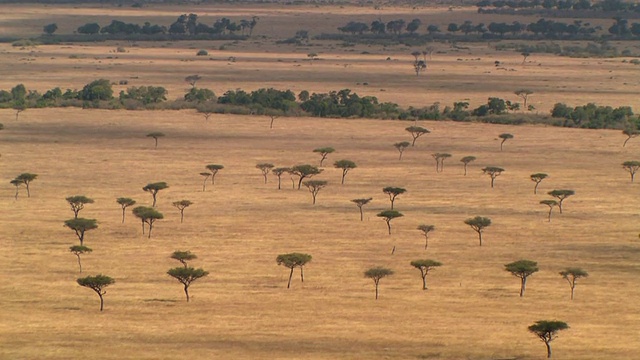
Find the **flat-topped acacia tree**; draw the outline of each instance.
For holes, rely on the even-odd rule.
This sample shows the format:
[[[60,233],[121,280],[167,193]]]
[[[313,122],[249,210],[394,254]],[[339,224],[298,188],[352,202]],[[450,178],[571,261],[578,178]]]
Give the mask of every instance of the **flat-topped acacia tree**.
[[[523,297],[526,289],[526,284],[528,277],[535,273],[539,271],[537,264],[537,262],[523,259],[504,265],[506,271],[510,272],[512,275],[517,277],[521,279],[520,297]]]
[[[258,163],[256,166],[257,169],[261,170],[264,179],[264,183],[267,184],[267,176],[271,170],[272,169],[274,168],[274,165],[270,163]]]
[[[491,179],[491,188],[493,188],[495,179],[505,171],[503,168],[490,166],[491,167],[486,167],[482,169],[483,173],[489,175]]]
[[[468,164],[476,160],[477,158],[474,156],[466,156],[459,160],[464,164],[464,176],[468,175],[467,174],[467,170]]]
[[[319,166],[323,167],[323,162],[327,157],[330,154],[336,151],[335,150],[335,149],[331,147],[320,147],[322,148],[317,148],[312,151],[315,153],[319,153],[321,157],[320,164]]]
[[[142,190],[146,192],[148,192],[152,195],[153,201],[152,207],[156,207],[157,196],[158,192],[169,187],[167,183],[165,182],[157,182],[155,183],[150,183],[143,187]]]
[[[528,330],[540,338],[540,340],[544,342],[547,350],[547,358],[552,358],[552,352],[550,342],[557,338],[557,333],[562,330],[568,329],[569,327],[567,323],[561,321],[557,321],[539,320],[534,324],[529,326]]]
[[[122,197],[116,199],[116,202],[121,205],[122,211],[122,223],[126,222],[125,221],[125,213],[127,208],[136,204],[136,201],[130,198]]]
[[[290,269],[290,271],[287,288],[290,288],[293,272],[296,267],[300,268],[301,282],[304,282],[304,275],[303,270],[304,266],[312,260],[312,256],[308,254],[302,253],[289,253],[278,255],[276,259],[277,265],[281,265]]]
[[[165,136],[165,134],[161,132],[151,132],[146,135],[146,137],[150,137],[154,139],[155,143],[155,147],[153,148],[157,148],[158,144],[158,139]]]
[[[515,95],[523,99],[523,107],[524,109],[528,109],[527,104],[529,95],[533,94],[534,93],[532,90],[528,89],[519,89],[514,92]],[[524,59],[523,62],[524,64]]]
[[[303,164],[301,165],[296,165],[290,168],[289,171],[290,174],[299,178],[298,181],[297,188],[300,189],[302,183],[305,178],[310,178],[321,173],[324,170],[319,168],[308,164]]]
[[[581,278],[585,278],[589,276],[587,272],[581,268],[573,267],[569,267],[558,273],[569,283],[571,291],[570,299],[573,300],[574,298],[574,291],[576,286],[577,280]]]
[[[387,187],[383,188],[383,193],[388,194],[391,205],[391,210],[395,209],[394,208],[394,204],[396,197],[406,192],[407,190],[403,188],[397,187]]]
[[[77,218],[79,213],[84,207],[85,204],[89,204],[94,203],[94,200],[87,197],[83,195],[75,195],[77,196],[72,196],[68,197],[65,199],[69,204],[74,214],[74,218]]]
[[[623,143],[623,147],[625,147],[627,142],[631,139],[636,137],[640,135],[640,131],[634,128],[625,128],[622,132],[623,134],[627,136],[627,138]]]
[[[98,228],[97,219],[73,218],[75,219],[66,220],[63,225],[74,231],[80,242],[80,246],[83,246],[84,238],[86,232],[94,229]]]
[[[402,160],[402,156],[404,151],[412,144],[406,141],[402,141],[404,142],[399,142],[394,144],[393,146],[398,150],[399,154],[399,160]]]
[[[28,197],[30,197],[30,183],[35,180],[38,176],[37,174],[27,173],[23,173],[19,175],[13,180],[15,180],[24,184],[27,192]]]
[[[292,170],[290,168],[286,167],[279,167],[271,170],[272,173],[277,177],[278,181],[278,190],[282,189],[281,188],[281,178],[282,174],[287,173],[288,173]]]
[[[204,177],[202,191],[205,192],[206,190],[206,184],[208,179],[212,174],[208,172],[201,172],[200,175]]]
[[[445,160],[453,155],[446,153],[435,153],[431,155],[436,161],[436,172],[442,172],[444,167],[444,160]]]
[[[190,298],[188,290],[192,282],[197,280],[208,275],[210,273],[200,268],[196,269],[192,267],[177,267],[171,269],[167,271],[167,274],[172,277],[179,281],[183,286],[184,291],[186,296],[186,301],[189,302]]]
[[[547,192],[549,193],[547,194],[558,199],[558,207],[560,211],[561,215],[563,211],[563,201],[567,198],[575,194],[575,190],[565,189],[558,189]]]
[[[194,203],[188,200],[179,200],[181,201],[176,201],[172,203],[173,206],[177,208],[180,212],[181,218],[181,223],[183,223],[184,217],[184,210],[188,207]]]
[[[378,267],[371,268],[364,272],[364,276],[373,280],[375,285],[375,298],[377,301],[378,297],[379,291],[378,291],[380,279],[394,274],[394,271],[390,269],[378,266]]]
[[[623,169],[627,170],[630,174],[631,178],[631,182],[634,182],[634,178],[636,173],[640,167],[640,161],[626,161],[622,163],[622,165]]]
[[[177,250],[172,253],[170,257],[172,259],[174,259],[180,262],[187,269],[188,265],[187,261],[191,261],[192,260],[197,259],[197,256],[189,251],[183,251]]]
[[[212,185],[213,184],[215,184],[215,177],[219,170],[224,169],[224,166],[219,164],[210,164],[205,166],[205,168],[211,172]]]
[[[88,247],[80,245],[80,246],[76,245],[69,247],[69,251],[75,255],[76,255],[79,267],[79,272],[82,273],[82,268],[81,259],[80,255],[87,253],[91,253],[92,249]]]
[[[11,184],[15,186],[15,193],[14,197],[16,201],[18,198],[19,192],[19,188],[23,183],[23,182],[17,179],[14,179],[10,181],[10,185]]]
[[[318,192],[322,189],[327,186],[327,181],[321,180],[311,180],[303,182],[304,186],[307,187],[307,188],[312,195],[312,203],[315,205]]]
[[[350,201],[354,203],[358,206],[360,213],[360,218],[362,222],[363,220],[363,206],[369,203],[372,199],[373,198],[362,198],[358,199],[354,199]]]
[[[431,132],[427,129],[419,126],[410,126],[404,129],[409,132],[411,135],[413,140],[412,141],[411,146],[415,146],[415,143],[418,138]]]
[[[148,238],[151,238],[152,229],[155,222],[164,218],[163,214],[151,207],[139,206],[132,210],[133,214],[141,220],[142,224],[143,235],[144,233],[144,224],[146,223],[149,229],[148,232]]]
[[[194,88],[196,87],[196,83],[203,78],[199,75],[196,74],[192,75],[186,76],[184,80],[190,85]]]
[[[546,205],[549,207],[548,218],[548,222],[551,222],[551,218],[553,209],[555,206],[558,206],[558,202],[554,200],[547,199],[545,200],[540,201],[540,204]]]
[[[427,290],[427,285],[426,278],[430,270],[431,270],[442,265],[443,264],[439,262],[434,260],[427,259],[423,260],[417,260],[411,261],[410,265],[414,267],[420,271],[423,282],[423,290]]]
[[[472,229],[478,233],[479,241],[479,245],[482,246],[482,235],[485,228],[491,225],[491,220],[488,218],[479,216],[475,216],[477,217],[467,219],[463,222],[468,225],[469,225]]]
[[[512,139],[515,137],[511,134],[507,133],[503,133],[498,136],[502,140],[500,144],[500,148],[501,152],[503,149],[503,145],[507,140]]]
[[[344,181],[347,174],[350,170],[355,168],[357,167],[356,163],[350,160],[343,159],[335,162],[334,165],[335,168],[338,168],[342,170],[342,173],[341,184],[344,184]]]
[[[96,292],[100,299],[100,311],[103,311],[103,307],[104,303],[103,297],[106,293],[106,287],[115,283],[115,279],[105,275],[99,274],[95,276],[89,276],[82,278],[78,278],[77,282],[80,286],[89,288]]]
[[[377,214],[377,216],[382,218],[384,219],[387,225],[388,229],[388,234],[391,235],[391,221],[396,218],[404,216],[403,214],[397,211],[393,210],[386,210]]]
[[[534,194],[537,194],[537,189],[539,185],[542,181],[548,177],[548,174],[544,173],[533,173],[535,174],[531,174],[530,177],[531,181],[535,182],[534,190]]]
[[[425,237],[425,245],[424,249],[427,250],[428,246],[429,237],[429,233],[435,230],[435,226],[433,225],[422,224],[417,227],[417,230],[421,231],[422,233]]]

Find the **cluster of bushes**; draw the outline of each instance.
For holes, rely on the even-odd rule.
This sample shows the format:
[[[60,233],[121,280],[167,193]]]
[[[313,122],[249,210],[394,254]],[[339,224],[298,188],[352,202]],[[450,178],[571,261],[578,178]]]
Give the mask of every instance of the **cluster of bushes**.
[[[517,9],[531,9],[540,8],[548,10],[589,10],[612,11],[629,11],[640,12],[640,4],[622,1],[623,0],[606,0],[595,2],[588,0],[500,0],[491,1],[489,0],[482,0],[476,3],[476,6],[486,12],[487,8],[504,9],[504,8]]]
[[[616,47],[605,41],[598,43],[589,43],[583,46],[577,45],[562,45],[555,43],[520,44],[512,43],[504,43],[496,45],[496,50],[513,50],[528,54],[535,53],[549,53],[562,56],[579,57],[585,58],[588,57],[605,57],[628,56],[634,56],[628,48],[620,52]]]
[[[598,106],[592,103],[572,108],[563,103],[556,103],[551,112],[552,117],[564,119],[561,126],[566,127],[576,127],[596,129],[619,129],[631,127],[636,129],[640,124],[640,118],[635,116],[631,108],[627,106],[615,108],[608,106]]]

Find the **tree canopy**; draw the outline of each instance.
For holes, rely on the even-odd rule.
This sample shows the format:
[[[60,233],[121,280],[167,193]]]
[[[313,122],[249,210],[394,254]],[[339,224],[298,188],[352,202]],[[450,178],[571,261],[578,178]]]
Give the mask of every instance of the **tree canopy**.
[[[360,213],[360,218],[362,222],[363,220],[363,211],[362,207],[370,202],[373,198],[369,197],[371,198],[364,198],[354,199],[350,201],[354,203],[358,206]]]
[[[296,165],[290,168],[289,171],[291,174],[299,177],[298,185],[297,188],[300,189],[302,182],[305,178],[309,178],[315,175],[319,174],[324,170],[312,165],[306,164]]]
[[[167,183],[165,182],[158,182],[154,183],[150,183],[143,187],[142,190],[151,193],[153,200],[152,208],[156,206],[157,197],[157,193],[161,190],[165,189],[169,187]]]
[[[83,195],[78,195],[74,196],[68,197],[65,200],[68,202],[74,214],[74,217],[77,218],[78,216],[79,211],[83,209],[85,204],[89,204],[94,203],[94,200],[87,197]]]
[[[567,323],[560,321],[556,321],[540,320],[528,327],[528,330],[537,336],[545,343],[547,350],[547,358],[551,358],[552,354],[550,342],[557,338],[557,333],[562,330],[568,329],[569,327]]]
[[[171,269],[167,271],[167,274],[172,277],[179,281],[183,286],[186,297],[186,301],[189,302],[190,300],[190,296],[188,290],[192,282],[193,282],[208,275],[210,273],[200,268],[196,269],[192,267],[177,267]]]
[[[82,278],[78,278],[77,282],[80,286],[89,288],[96,292],[100,299],[100,311],[103,311],[103,307],[104,303],[103,299],[103,295],[106,294],[105,288],[115,283],[115,279],[105,275],[99,274],[95,276],[89,276]]]
[[[558,189],[547,192],[549,193],[547,194],[558,199],[558,205],[560,212],[561,215],[563,211],[563,201],[567,198],[575,194],[575,190],[565,189]]]
[[[530,177],[531,181],[535,182],[534,190],[534,194],[537,194],[537,190],[538,186],[540,183],[541,182],[548,177],[548,174],[544,173],[533,173],[535,174],[531,174]]]
[[[344,184],[344,180],[347,174],[350,170],[355,168],[357,167],[356,163],[350,160],[342,159],[344,160],[339,160],[335,162],[334,163],[334,167],[342,170],[342,175],[341,184]]]
[[[116,199],[116,202],[121,205],[122,209],[122,223],[126,222],[125,221],[125,216],[126,208],[127,208],[136,204],[136,201],[130,198],[122,197]]]
[[[438,261],[427,259],[422,260],[417,260],[411,261],[410,265],[414,267],[420,271],[423,282],[423,290],[427,290],[426,278],[430,270],[443,265]]]
[[[523,297],[525,292],[526,286],[526,282],[528,277],[539,270],[537,262],[523,259],[504,265],[506,271],[510,272],[512,275],[517,277],[521,279],[520,297]]]
[[[320,147],[322,148],[317,148],[313,150],[314,153],[318,153],[321,155],[320,166],[323,166],[323,162],[329,154],[330,154],[336,151],[335,150],[333,147]]]
[[[558,273],[570,284],[571,294],[570,299],[573,300],[574,298],[574,292],[576,284],[578,279],[587,277],[590,275],[586,271],[581,268],[575,267],[569,267]]]
[[[290,269],[289,278],[287,288],[290,288],[293,272],[296,267],[300,268],[301,278],[301,282],[304,282],[304,275],[303,270],[304,266],[312,260],[312,256],[308,254],[302,253],[288,253],[278,255],[276,259],[277,265],[281,265]]]
[[[378,300],[378,287],[380,279],[394,274],[394,271],[390,269],[378,266],[371,268],[364,272],[364,276],[373,280],[375,284],[375,299]]]
[[[479,245],[482,246],[482,234],[485,228],[491,225],[491,220],[488,218],[479,216],[475,216],[477,217],[467,219],[463,222],[468,225],[472,228],[472,229],[478,233],[479,239]]]
[[[505,170],[504,169],[499,167],[490,166],[482,169],[485,175],[486,174],[490,176],[491,180],[491,189],[492,187],[493,189],[494,185],[495,178],[502,174]]]
[[[393,219],[404,216],[403,214],[397,211],[393,210],[386,210],[377,214],[377,216],[383,218],[387,224],[388,230],[389,235],[391,235],[391,225],[390,223]]]
[[[67,220],[64,222],[64,226],[69,228],[74,231],[80,242],[81,247],[84,241],[85,232],[98,228],[97,219],[74,218],[74,219]]]
[[[178,261],[183,264],[183,265],[186,269],[188,266],[187,261],[191,261],[192,260],[197,259],[197,256],[189,251],[184,251],[176,250],[171,254],[170,258]]]
[[[383,193],[387,194],[389,197],[391,205],[391,210],[395,209],[394,208],[394,204],[396,197],[406,192],[407,190],[403,188],[399,187],[394,187],[391,186],[383,188]]]

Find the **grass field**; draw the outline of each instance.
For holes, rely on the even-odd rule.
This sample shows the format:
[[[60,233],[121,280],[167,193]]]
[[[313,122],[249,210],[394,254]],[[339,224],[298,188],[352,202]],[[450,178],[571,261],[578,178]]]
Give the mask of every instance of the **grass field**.
[[[4,130],[0,134],[0,210],[0,359],[180,359],[544,359],[544,345],[526,327],[541,319],[566,321],[571,327],[552,343],[556,359],[635,359],[638,347],[640,253],[637,186],[619,164],[639,158],[640,141],[633,139],[623,148],[624,137],[619,130],[589,130],[444,122],[419,122],[433,133],[420,138],[399,160],[392,143],[411,139],[405,129],[411,122],[351,119],[277,118],[271,131],[268,117],[213,115],[208,122],[194,111],[117,111],[70,109],[28,109],[16,122],[13,110],[0,110]],[[469,54],[435,54],[430,70],[418,79],[411,71],[409,49],[340,49],[326,43],[311,48],[322,58],[311,65],[305,58],[310,50],[276,46],[267,40],[258,50],[247,42],[210,55],[214,60],[195,58],[198,48],[217,48],[220,44],[140,44],[121,54],[112,53],[118,44],[43,46],[27,50],[0,45],[0,88],[7,89],[22,81],[29,89],[78,88],[96,78],[130,79],[130,85],[167,86],[173,99],[181,96],[188,86],[182,79],[193,72],[205,76],[201,84],[219,94],[228,89],[270,87],[325,91],[345,88],[407,106],[469,99],[476,107],[489,96],[509,97],[517,88],[530,87],[536,92],[529,100],[543,112],[558,100],[576,106],[593,100],[600,105],[639,105],[637,67],[614,60],[538,57],[521,66],[521,56],[471,46]],[[265,185],[256,164],[267,161],[279,166],[320,162],[313,149],[324,146],[335,147],[318,179],[330,181],[313,206],[307,189],[294,190],[287,175],[279,191],[273,175]],[[83,257],[83,275],[79,274],[75,257],[67,249],[79,241],[62,223],[73,216],[64,197],[83,194],[96,200],[82,211],[80,216],[98,219],[99,228],[87,233],[85,242],[94,252]],[[160,180],[171,186],[159,193],[157,209],[165,215],[148,240],[130,211],[123,225],[117,197],[130,197],[149,207],[152,198],[140,188]],[[180,264],[168,257],[174,250],[190,250],[199,256],[191,265],[210,271],[210,275],[191,285],[191,302],[186,304],[181,285],[165,273]],[[288,269],[276,265],[277,254],[301,251],[313,255],[302,284],[297,276],[287,290]],[[504,264],[523,258],[537,261],[541,271],[531,276],[524,298],[518,296],[519,280],[503,270]],[[117,282],[108,289],[102,314],[96,294],[75,284],[78,277],[100,273],[113,277]],[[393,220],[391,236],[377,213],[389,207],[384,186],[400,186],[409,190],[395,201],[404,217]],[[577,194],[564,202],[564,213],[547,222],[547,207],[539,204],[552,189],[574,189]],[[575,300],[569,301],[569,286],[557,273],[569,266],[583,267],[591,275],[577,285]],[[420,275],[408,262],[426,257],[445,264],[428,275],[429,291],[422,291]],[[374,300],[374,285],[362,272],[379,264],[397,272],[380,282],[380,300]],[[24,171],[38,174],[27,199],[23,188],[17,201],[9,181]],[[462,221],[479,214],[493,220],[479,248],[476,233]],[[204,193],[200,174],[211,163],[225,165]],[[340,186],[341,171],[330,165],[343,157],[359,164]],[[506,168],[493,189],[481,169],[487,165]],[[361,222],[352,198],[373,197]],[[434,152],[451,152],[442,173],[435,173]],[[435,224],[427,252],[417,225]],[[170,203],[185,198],[195,203],[185,210],[185,223]],[[549,173],[534,196],[530,173]],[[516,71],[496,73],[492,62],[498,57]],[[477,156],[464,177],[460,157]],[[146,133],[164,131],[157,150]],[[498,134],[513,133],[501,152]]]

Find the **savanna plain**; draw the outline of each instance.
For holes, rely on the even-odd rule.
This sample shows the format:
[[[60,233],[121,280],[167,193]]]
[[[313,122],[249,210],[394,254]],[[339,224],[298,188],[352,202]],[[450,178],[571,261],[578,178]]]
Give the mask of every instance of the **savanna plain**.
[[[640,347],[640,262],[638,185],[620,165],[626,160],[640,160],[640,141],[633,139],[624,147],[622,131],[421,121],[417,124],[431,130],[398,158],[394,143],[412,139],[405,129],[412,121],[278,117],[270,130],[267,116],[213,115],[207,120],[194,110],[140,111],[61,108],[25,110],[16,121],[14,110],[1,110],[0,157],[0,330],[0,359],[166,359],[171,358],[220,359],[540,359],[546,356],[543,343],[526,329],[537,320],[562,320],[571,326],[552,343],[555,359],[635,359]],[[391,7],[287,6],[267,4],[206,7],[151,6],[136,10],[107,7],[54,7],[3,5],[4,32],[34,34],[53,19],[70,30],[88,21],[107,23],[110,18],[169,23],[182,13],[196,12],[213,18],[238,14],[259,15],[258,37],[237,43],[210,42],[62,44],[20,48],[0,44],[0,87],[7,90],[21,82],[29,89],[78,88],[95,79],[128,80],[130,85],[165,86],[174,100],[190,88],[182,79],[194,73],[203,76],[198,86],[215,90],[272,88],[323,92],[345,88],[407,107],[468,100],[475,108],[491,96],[515,99],[514,90],[530,87],[536,111],[546,112],[557,102],[638,107],[639,69],[616,59],[574,59],[535,54],[523,64],[519,53],[498,52],[486,44],[470,44],[464,51],[439,43],[426,72],[417,77],[411,68],[411,47],[342,46],[317,40],[304,48],[274,43],[305,26],[328,31],[352,18],[401,17],[448,23],[453,16],[480,16],[466,9]],[[316,179],[329,181],[313,205],[307,189],[295,190],[286,174],[278,191],[276,177],[270,174],[266,185],[256,164],[268,162],[280,166],[320,163],[315,148],[335,147]],[[129,211],[123,224],[117,197],[130,197],[149,207],[152,199],[141,187],[162,180],[170,186],[158,194],[157,209],[164,214],[149,239],[141,233],[140,223]],[[83,274],[69,248],[79,240],[62,222],[74,216],[64,198],[82,194],[95,200],[80,215],[98,220],[99,228],[86,233],[85,244],[94,250],[82,257]],[[176,250],[189,250],[199,256],[189,264],[211,272],[190,287],[191,302],[186,303],[181,285],[165,273],[180,264],[168,257]],[[290,290],[286,288],[289,270],[275,263],[278,253],[311,253],[303,284],[295,272]],[[519,280],[503,269],[505,264],[521,259],[537,260],[540,271],[530,277],[524,298],[519,296]],[[102,273],[117,281],[107,289],[103,313],[95,293],[76,284],[77,277]],[[392,235],[377,214],[390,207],[383,186],[407,188],[394,205],[405,216],[392,220]],[[540,204],[554,188],[576,190],[548,222],[547,207]],[[418,259],[434,259],[444,264],[428,274],[429,290],[422,290],[420,273],[408,263]],[[574,301],[567,283],[558,273],[567,267],[582,267],[590,276],[578,282]],[[375,300],[373,282],[362,273],[375,265],[393,269],[395,274],[380,281],[380,298]],[[10,179],[23,172],[37,173],[28,198],[23,188],[16,200]],[[476,234],[463,220],[476,216],[492,218],[481,247]],[[201,175],[208,163],[225,165],[203,192]],[[342,158],[358,164],[340,185],[341,171],[331,165]],[[506,169],[491,189],[489,177],[479,169],[494,165]],[[427,251],[417,225],[434,224]],[[351,199],[372,197],[362,219]],[[171,202],[190,199],[183,223]],[[452,153],[437,173],[432,153]],[[531,173],[549,173],[534,195]],[[460,157],[476,155],[465,177]],[[146,133],[163,131],[157,149]],[[513,134],[500,151],[499,133]],[[209,49],[210,57],[195,57],[197,49]],[[496,59],[513,71],[495,71]],[[308,52],[317,52],[318,60],[308,61]]]

